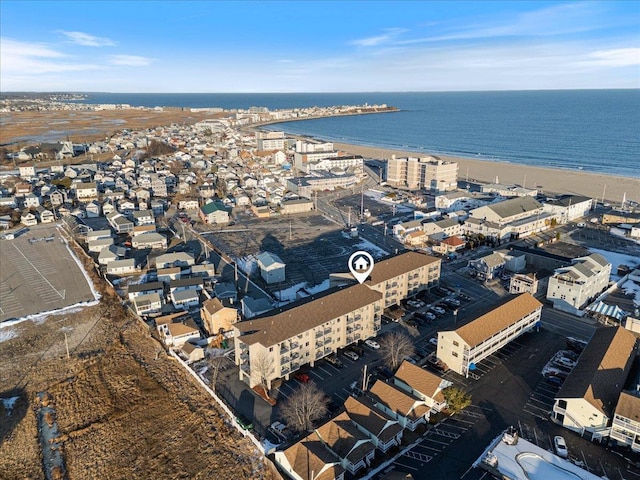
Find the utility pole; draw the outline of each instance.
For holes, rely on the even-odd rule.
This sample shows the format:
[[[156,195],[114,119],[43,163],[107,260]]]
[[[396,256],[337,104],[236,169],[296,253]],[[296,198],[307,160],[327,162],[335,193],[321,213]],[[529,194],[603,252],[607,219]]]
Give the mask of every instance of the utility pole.
[[[68,339],[66,331],[64,333],[65,340],[65,344],[67,357],[68,360],[70,358],[70,354],[69,350]]]
[[[607,186],[605,183],[603,190],[602,198],[602,202],[604,205],[605,198],[606,186]]]

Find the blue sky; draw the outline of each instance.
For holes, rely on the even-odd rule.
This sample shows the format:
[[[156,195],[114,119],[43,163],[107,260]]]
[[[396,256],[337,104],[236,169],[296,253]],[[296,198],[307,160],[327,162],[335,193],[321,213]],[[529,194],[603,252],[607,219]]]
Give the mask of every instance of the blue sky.
[[[0,90],[7,91],[207,92],[339,92],[362,91],[436,91],[595,88],[640,88],[640,1],[564,2],[479,2],[292,1],[232,2],[27,1],[4,0],[0,1]]]

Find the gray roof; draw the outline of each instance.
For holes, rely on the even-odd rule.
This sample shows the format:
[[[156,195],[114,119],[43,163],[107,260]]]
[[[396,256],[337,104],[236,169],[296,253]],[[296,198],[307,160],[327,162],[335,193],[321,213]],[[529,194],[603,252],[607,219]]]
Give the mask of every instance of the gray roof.
[[[497,203],[488,205],[488,207],[503,219],[514,216],[519,214],[533,211],[542,207],[542,205],[532,197],[527,196],[523,197],[518,197]]]
[[[441,228],[444,229],[452,227],[458,225],[459,223],[458,221],[453,219],[448,218],[446,219],[440,220],[434,223],[437,225]]]
[[[148,291],[159,290],[163,290],[164,286],[164,282],[149,282],[145,283],[135,284],[128,286],[128,293],[143,292]]]
[[[280,265],[284,266],[285,264],[277,255],[269,252],[262,252],[255,257],[262,268],[266,269],[274,265],[280,264]]]
[[[482,258],[481,260],[484,261],[487,266],[491,267],[495,267],[497,266],[505,263],[505,260],[503,256],[495,252]]]

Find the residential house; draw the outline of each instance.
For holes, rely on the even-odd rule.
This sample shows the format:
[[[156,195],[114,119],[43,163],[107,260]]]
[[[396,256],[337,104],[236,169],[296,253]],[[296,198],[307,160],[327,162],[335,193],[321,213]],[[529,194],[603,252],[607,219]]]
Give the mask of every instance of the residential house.
[[[160,270],[169,267],[183,267],[187,268],[195,264],[194,256],[186,252],[176,252],[174,253],[169,253],[160,255],[155,259],[156,269]]]
[[[127,287],[127,292],[129,300],[133,300],[136,296],[148,294],[155,293],[163,297],[164,292],[164,284],[161,282],[145,282],[147,283],[132,284]]]
[[[607,288],[611,272],[611,265],[603,256],[594,253],[588,256],[574,259],[571,265],[556,269],[554,275],[549,278],[546,299],[553,303],[553,308],[579,315],[582,309],[588,305],[598,294]]]
[[[171,280],[175,280],[181,278],[181,267],[170,267],[168,268],[163,268],[157,269],[157,277],[158,281],[165,283],[169,283]]]
[[[19,176],[23,178],[29,178],[37,176],[36,175],[35,165],[22,165],[18,167],[19,171]]]
[[[565,427],[583,434],[589,433],[593,439],[601,439],[609,436],[611,421],[615,414],[616,403],[625,384],[636,355],[637,336],[622,327],[603,327],[596,330],[579,358],[577,363],[555,396],[552,415],[553,420]]]
[[[103,230],[96,230],[88,231],[86,235],[85,240],[86,242],[90,242],[94,240],[102,239],[107,238],[112,238],[112,235],[111,230],[107,229]]]
[[[36,208],[40,206],[41,204],[41,200],[39,196],[34,194],[35,193],[30,193],[24,197],[24,207],[27,208]]]
[[[178,202],[178,209],[183,210],[197,210],[199,207],[199,201],[196,199],[186,199]]]
[[[28,226],[34,226],[38,224],[38,221],[36,215],[28,211],[25,211],[21,216],[20,221],[23,225]]]
[[[514,294],[518,294],[527,292],[533,295],[537,294],[538,286],[538,280],[535,273],[531,273],[527,274],[515,274],[511,276],[509,288],[509,293]]]
[[[88,250],[90,252],[97,253],[101,252],[105,248],[107,248],[113,245],[113,238],[109,237],[110,238],[102,238],[91,240],[87,242]],[[109,260],[113,260],[117,258],[112,258]]]
[[[345,470],[341,463],[341,459],[328,449],[315,433],[311,433],[306,437],[289,447],[283,451],[276,451],[274,454],[274,460],[286,474],[290,478],[294,480],[344,480]]]
[[[190,364],[196,362],[205,358],[205,349],[194,344],[189,342],[185,342],[180,350],[180,352],[186,359],[187,364]]]
[[[139,210],[133,212],[133,219],[136,226],[147,225],[155,225],[155,218],[153,212],[150,210]]]
[[[369,390],[369,394],[377,408],[395,419],[404,428],[414,431],[420,424],[424,424],[428,420],[431,409],[424,400],[413,396],[406,391],[392,384],[377,380]]]
[[[448,237],[442,240],[437,244],[432,247],[433,251],[442,255],[447,255],[454,254],[462,250],[466,247],[466,242],[457,236],[451,236],[453,237]]]
[[[437,358],[446,364],[450,369],[459,374],[468,377],[478,363],[513,340],[534,327],[540,320],[542,304],[529,293],[523,293],[507,302],[457,329],[438,332]]]
[[[145,249],[143,248],[159,249],[157,248],[166,249],[167,247],[167,241],[166,237],[161,234],[154,232],[149,232],[143,233],[133,236],[131,241],[132,243],[132,247],[136,249]]]
[[[444,397],[443,390],[453,385],[452,382],[444,379],[424,369],[405,360],[399,367],[392,380],[395,385],[425,402],[430,409],[430,413],[437,413],[448,407]]]
[[[160,311],[163,305],[162,298],[157,292],[153,292],[155,293],[141,294],[134,297],[132,302],[137,314],[140,315],[155,313]]]
[[[133,231],[134,223],[126,217],[117,211],[114,211],[106,215],[107,221],[117,234],[126,233]]]
[[[354,476],[359,470],[369,467],[375,455],[375,447],[368,435],[359,430],[352,422],[348,414],[345,412],[315,429],[314,433],[324,445],[332,451],[336,456],[340,458],[342,466]]]
[[[100,216],[101,214],[101,206],[96,200],[92,200],[85,206],[85,210],[87,218],[96,218]]]
[[[217,201],[210,201],[200,208],[199,215],[203,222],[207,224],[225,224],[229,222],[229,214],[227,210],[224,205]]]
[[[40,206],[36,208],[36,212],[38,216],[40,223],[46,224],[55,222],[55,218],[54,213],[49,210],[48,210],[41,206]]]
[[[403,435],[403,429],[399,422],[389,415],[376,408],[373,401],[363,396],[356,398],[351,396],[344,403],[345,411],[348,416],[354,423],[360,431],[366,434],[372,442],[381,452],[386,453],[392,446],[400,446]]]
[[[106,268],[107,274],[118,275],[134,274],[138,272],[138,268],[136,266],[135,259],[131,258],[131,259],[114,260],[108,263]],[[104,249],[101,253],[105,251],[110,249]]]
[[[269,284],[273,283],[284,282],[285,280],[285,263],[275,254],[268,252],[262,252],[256,256],[258,266],[260,270],[261,275],[265,282]]]
[[[587,197],[576,195],[564,195],[559,197],[547,199],[544,203],[544,210],[553,213],[558,220],[559,223],[564,224],[588,215],[593,207],[593,199]]]
[[[189,309],[199,305],[200,301],[199,293],[197,289],[185,289],[181,290],[175,289],[171,291],[170,296],[172,302],[175,308],[180,309]]]
[[[301,366],[306,363],[313,365],[318,360],[342,347],[363,339],[374,337],[381,328],[382,294],[363,284],[349,287],[325,291],[318,296],[310,297],[293,303],[272,315],[238,322],[233,325],[235,345],[236,363],[239,367],[240,379],[248,383],[252,387],[264,380],[269,384],[276,378],[287,378]],[[265,359],[273,363],[273,369],[267,379],[259,379],[259,374],[250,367],[258,358]]]
[[[501,274],[505,265],[506,261],[504,256],[498,252],[494,252],[478,259],[473,259],[468,262],[468,265],[472,273],[480,280],[491,280]]]
[[[615,411],[611,427],[610,439],[615,441],[618,446],[624,446],[629,447],[633,452],[640,453],[640,397],[637,390],[633,392],[621,392]]]
[[[86,183],[81,183],[76,185],[76,196],[79,201],[84,202],[97,198],[98,194],[97,185],[95,182],[90,182]]]
[[[227,302],[223,303],[219,298],[215,297],[207,300],[202,304],[201,311],[201,318],[205,329],[210,335],[214,335],[221,331],[227,332],[232,330],[232,326],[240,319],[238,310],[234,308]]]
[[[200,332],[193,319],[189,318],[183,323],[177,322],[158,325],[158,329],[161,337],[167,346],[177,348],[181,348],[186,342],[196,341],[200,339]]]

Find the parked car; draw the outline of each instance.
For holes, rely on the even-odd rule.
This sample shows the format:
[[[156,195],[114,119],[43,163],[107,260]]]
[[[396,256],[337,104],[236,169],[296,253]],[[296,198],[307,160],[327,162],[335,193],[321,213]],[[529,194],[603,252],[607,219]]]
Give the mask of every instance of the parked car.
[[[348,348],[358,355],[359,357],[364,356],[365,352],[365,351],[360,345],[356,344],[353,344],[348,347]]]
[[[236,417],[236,421],[240,426],[242,429],[247,430],[249,431],[253,429],[253,425],[251,421],[242,415],[240,415]]]
[[[308,383],[310,380],[310,378],[308,374],[304,373],[298,373],[294,375],[294,377],[295,379],[303,383]]]
[[[443,315],[447,312],[441,307],[437,306],[432,308],[434,310],[436,314]]]
[[[369,347],[373,349],[379,349],[380,347],[379,343],[372,339],[368,339],[363,343]]]
[[[429,343],[432,345],[437,347],[438,343],[438,341],[437,337],[433,337],[429,339]]]
[[[359,358],[359,356],[354,352],[350,350],[345,350],[345,351],[341,353],[346,357],[354,361],[357,361]]]
[[[567,458],[568,456],[568,451],[566,443],[563,437],[561,436],[555,436],[554,439],[554,445],[556,453],[559,457],[563,458]]]
[[[335,354],[332,353],[325,357],[324,357],[326,361],[335,367],[340,369],[345,367],[344,366],[344,365],[340,360]]]
[[[549,384],[560,387],[564,382],[564,380],[562,378],[554,376],[547,376],[549,377],[545,377],[545,379]]]
[[[287,426],[281,422],[277,421],[272,423],[268,430],[273,433],[275,436],[281,440],[287,440],[289,435],[287,430]]]
[[[566,342],[567,348],[579,354],[583,351],[587,344],[587,342],[585,341],[580,340],[573,337],[567,337]]]

